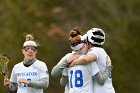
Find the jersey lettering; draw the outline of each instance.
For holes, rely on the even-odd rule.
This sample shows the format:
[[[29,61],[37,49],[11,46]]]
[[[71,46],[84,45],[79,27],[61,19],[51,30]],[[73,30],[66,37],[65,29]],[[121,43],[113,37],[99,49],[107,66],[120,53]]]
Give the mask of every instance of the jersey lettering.
[[[72,77],[73,79],[73,74],[75,75],[75,86],[73,87],[82,87],[83,85],[83,75],[81,70],[77,70],[73,73],[73,71],[72,69],[70,72],[70,88],[73,88]]]

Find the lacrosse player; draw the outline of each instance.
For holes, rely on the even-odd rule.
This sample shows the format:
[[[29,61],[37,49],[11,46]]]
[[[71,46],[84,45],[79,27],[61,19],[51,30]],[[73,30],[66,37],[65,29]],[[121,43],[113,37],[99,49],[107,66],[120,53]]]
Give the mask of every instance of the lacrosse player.
[[[43,89],[47,88],[49,84],[49,76],[47,67],[45,63],[37,59],[36,58],[37,49],[37,45],[35,41],[33,41],[33,36],[30,34],[29,33],[26,37],[26,41],[24,42],[22,52],[24,56],[24,60],[21,62],[15,65],[13,69],[12,70],[10,81],[9,79],[4,79],[4,85],[8,86],[9,90],[9,93],[43,93]]]
[[[103,74],[100,73],[96,63],[94,62],[90,63],[86,65],[77,65],[73,67],[67,68],[67,63],[68,61],[68,64],[71,59],[71,61],[78,57],[75,56],[71,57],[69,61],[67,58],[72,54],[77,55],[77,54],[82,56],[86,54],[87,50],[87,45],[84,36],[80,36],[77,31],[79,30],[75,29],[72,31],[71,32],[71,36],[69,40],[70,41],[70,45],[73,51],[72,53],[69,53],[61,59],[59,63],[52,69],[52,76],[57,76],[61,73],[62,73],[62,77],[60,81],[61,85],[66,85],[65,89],[69,89],[64,91],[66,92],[64,93],[93,93],[93,84],[92,80],[94,76],[94,78],[100,77],[99,78],[97,81],[101,82],[99,83],[104,83],[109,75],[110,72],[112,68],[111,67],[111,62],[110,64],[109,62],[110,66],[108,66]],[[69,83],[69,88],[67,88],[68,86]],[[67,82],[68,81],[70,82]]]
[[[87,54],[79,58],[74,60],[70,65],[71,66],[82,64],[87,64],[87,63],[89,64],[91,62],[96,61],[97,65],[98,65],[99,69],[102,73],[105,71],[106,67],[106,58],[107,54],[103,48],[102,47],[105,41],[105,34],[103,30],[99,28],[93,28],[89,30],[86,35],[87,35],[87,38],[89,50]],[[106,82],[102,85],[99,84],[96,78],[95,80],[94,78],[93,83],[94,81],[93,88],[93,93],[115,93],[114,86],[113,88],[112,81],[111,73],[110,71],[110,75],[107,79]]]

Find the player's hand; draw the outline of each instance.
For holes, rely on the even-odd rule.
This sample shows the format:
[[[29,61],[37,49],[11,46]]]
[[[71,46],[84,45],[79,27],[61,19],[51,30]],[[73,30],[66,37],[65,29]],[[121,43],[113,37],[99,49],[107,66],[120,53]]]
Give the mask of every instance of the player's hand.
[[[106,65],[110,66],[111,64],[111,60],[109,56],[107,56],[106,59]]]
[[[4,78],[4,85],[6,86],[10,84],[10,80],[6,78]]]
[[[75,66],[77,61],[76,60],[76,59],[70,63],[69,66],[70,67],[71,67]]]
[[[20,84],[22,83],[27,84],[30,82],[24,78],[19,78],[18,80]]]
[[[74,54],[71,55],[66,59],[67,63],[71,63],[72,62],[80,57],[80,55]]]

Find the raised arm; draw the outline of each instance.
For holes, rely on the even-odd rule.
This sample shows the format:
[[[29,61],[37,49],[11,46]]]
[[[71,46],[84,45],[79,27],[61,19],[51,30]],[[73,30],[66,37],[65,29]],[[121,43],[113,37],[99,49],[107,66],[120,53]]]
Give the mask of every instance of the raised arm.
[[[74,55],[74,53],[69,53],[63,57],[58,63],[56,66],[54,66],[51,72],[51,76],[54,77],[58,77],[60,74],[61,76],[61,74],[63,70],[64,69],[68,67],[69,67],[70,62],[76,59],[77,59],[78,55]]]
[[[54,66],[51,72],[51,76],[54,77],[59,77],[57,76],[61,75],[62,72],[65,67],[66,69],[68,65],[66,61],[67,55],[65,56],[60,60],[56,66]]]
[[[75,65],[82,65],[87,64],[91,62],[96,61],[97,58],[95,54],[93,53],[89,53],[85,55],[81,57],[80,56],[77,60],[76,58],[72,63],[71,61],[70,67],[74,66]]]

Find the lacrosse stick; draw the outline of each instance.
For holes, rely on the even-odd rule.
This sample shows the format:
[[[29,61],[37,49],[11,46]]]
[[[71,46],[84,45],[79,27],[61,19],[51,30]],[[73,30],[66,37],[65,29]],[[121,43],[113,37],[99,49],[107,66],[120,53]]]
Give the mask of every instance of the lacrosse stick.
[[[0,54],[0,70],[1,74],[5,77],[3,78],[8,78],[8,67],[9,57],[8,56],[4,54]]]

